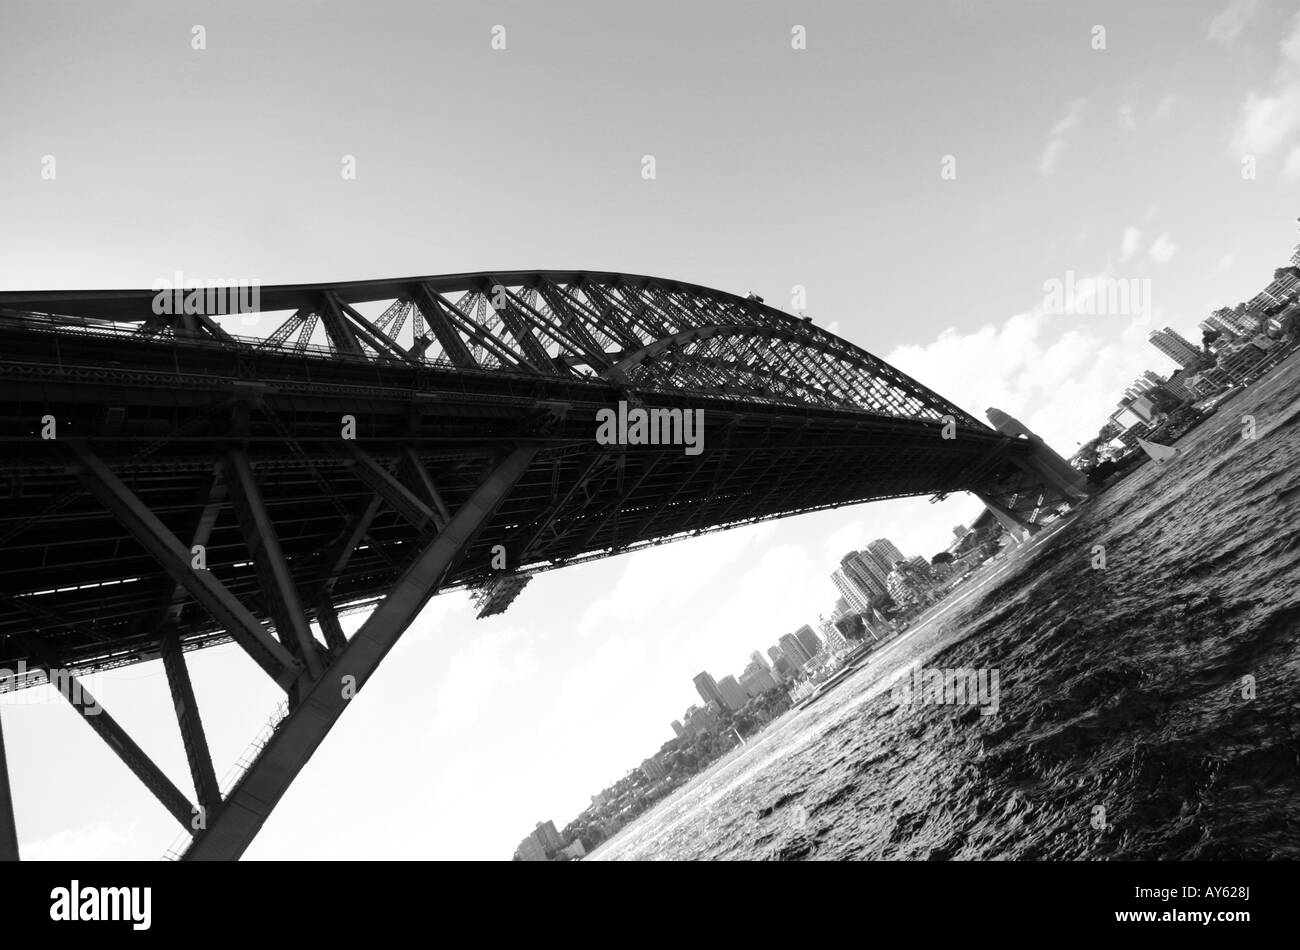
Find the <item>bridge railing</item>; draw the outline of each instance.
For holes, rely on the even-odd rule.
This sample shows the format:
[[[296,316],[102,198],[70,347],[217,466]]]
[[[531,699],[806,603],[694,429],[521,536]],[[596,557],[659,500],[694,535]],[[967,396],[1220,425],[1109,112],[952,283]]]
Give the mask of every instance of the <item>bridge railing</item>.
[[[227,771],[218,784],[223,799],[225,799],[257,759],[279,726],[288,717],[289,709],[287,701],[281,701],[263,726],[251,741],[237,760]],[[178,861],[182,857],[192,840],[192,833],[183,830],[168,847],[163,856],[163,860]]]

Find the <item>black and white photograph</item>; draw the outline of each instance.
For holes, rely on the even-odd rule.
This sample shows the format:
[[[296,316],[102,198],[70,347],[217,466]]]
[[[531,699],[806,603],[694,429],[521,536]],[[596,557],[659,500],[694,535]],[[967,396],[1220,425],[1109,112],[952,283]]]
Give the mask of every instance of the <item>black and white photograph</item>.
[[[11,931],[194,933],[197,888],[275,897],[277,929],[368,902],[350,887],[401,895],[392,925],[430,919],[419,895],[528,892],[573,940],[589,904],[641,920],[710,918],[776,887],[801,889],[812,903],[785,908],[802,929],[866,896],[875,914],[930,891],[933,937],[970,931],[939,893],[1002,904],[1027,929],[1039,914],[1057,932],[1250,938],[1284,919],[1276,869],[1300,857],[1300,7],[1294,0],[702,0],[689,4],[586,0],[122,0],[2,0],[0,30],[0,839]],[[726,863],[736,894],[690,874]]]

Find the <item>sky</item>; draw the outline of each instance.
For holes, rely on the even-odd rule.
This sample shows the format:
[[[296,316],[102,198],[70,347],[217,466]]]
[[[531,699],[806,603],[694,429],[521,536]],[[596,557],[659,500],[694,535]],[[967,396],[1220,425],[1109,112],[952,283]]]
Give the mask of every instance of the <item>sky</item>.
[[[1130,2],[696,2],[687,8],[601,2],[364,3],[52,3],[6,0],[0,14],[0,290],[146,287],[173,275],[277,284],[515,269],[588,269],[658,275],[763,298],[789,311],[802,288],[809,316],[981,417],[991,405],[1015,415],[1065,455],[1096,434],[1127,385],[1145,369],[1175,369],[1145,338],[1166,324],[1192,338],[1209,310],[1254,296],[1292,253],[1300,175],[1300,16],[1294,3],[1241,0]],[[876,503],[758,525],[540,575],[504,616],[477,622],[463,594],[435,597],[301,773],[246,858],[506,858],[538,820],[567,824],[596,792],[658,749],[694,694],[695,672],[739,673],[749,654],[833,608],[831,574],[843,553],[888,536],[908,555],[940,551],[980,504],[957,497]],[[181,829],[64,702],[44,688],[0,700],[20,837],[26,858],[158,858]],[[219,776],[240,758],[281,697],[234,645],[192,654],[190,666]],[[191,787],[159,663],[88,678],[92,691],[183,790]],[[1105,277],[1142,291],[1122,313],[1053,304],[1048,289]]]

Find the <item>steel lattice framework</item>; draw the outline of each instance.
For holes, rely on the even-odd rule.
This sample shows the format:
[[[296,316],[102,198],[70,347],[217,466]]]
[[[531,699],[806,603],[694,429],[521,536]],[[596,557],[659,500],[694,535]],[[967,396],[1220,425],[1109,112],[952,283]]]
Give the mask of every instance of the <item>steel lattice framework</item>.
[[[347,681],[359,688],[429,599],[438,591],[470,586],[497,610],[523,583],[502,583],[500,563],[520,581],[539,571],[755,521],[884,498],[973,490],[1027,524],[1057,500],[1027,468],[1028,444],[995,431],[873,355],[811,323],[747,298],[671,280],[607,273],[545,271],[258,288],[257,307],[281,320],[269,335],[242,336],[243,316],[222,314],[220,293],[188,295],[176,314],[159,313],[155,291],[0,292],[0,666],[77,673],[161,658],[172,688],[195,791],[194,801],[175,786],[107,715],[86,717],[188,831],[198,804],[206,818],[186,857],[237,858],[348,703]],[[218,789],[183,654],[229,640],[239,644],[286,692],[288,713],[235,788]],[[678,445],[601,445],[595,440],[597,413],[623,403],[633,407],[703,412],[704,451],[690,456]],[[354,636],[345,637],[338,616],[357,609],[371,612]]]

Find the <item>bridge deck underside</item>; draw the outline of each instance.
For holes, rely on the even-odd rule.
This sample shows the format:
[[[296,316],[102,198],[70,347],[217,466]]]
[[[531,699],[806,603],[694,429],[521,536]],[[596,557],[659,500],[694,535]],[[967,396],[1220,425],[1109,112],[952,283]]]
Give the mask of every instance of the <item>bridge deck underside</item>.
[[[869,500],[996,486],[1013,476],[1027,445],[982,427],[958,426],[955,438],[943,439],[940,424],[843,409],[771,404],[686,393],[632,393],[633,406],[704,411],[704,451],[692,456],[681,445],[597,445],[597,411],[614,408],[630,394],[611,382],[333,359],[275,351],[240,352],[141,339],[126,341],[32,333],[0,327],[0,440],[0,666],[11,668],[27,654],[13,634],[39,635],[67,666],[87,670],[156,658],[163,619],[181,632],[186,649],[223,640],[227,636],[85,486],[68,440],[82,440],[185,546],[202,536],[210,572],[263,622],[271,616],[225,481],[231,449],[245,451],[294,583],[309,613],[323,595],[336,605],[374,603],[439,528],[419,468],[445,508],[456,512],[513,446],[538,445],[540,450],[509,495],[448,568],[441,589],[488,580],[497,544],[506,549],[510,568],[546,569],[700,531]],[[338,552],[370,508],[370,517],[344,568],[336,570]],[[57,419],[57,438],[39,438],[46,414]],[[342,439],[344,415],[356,419],[355,440]]]

